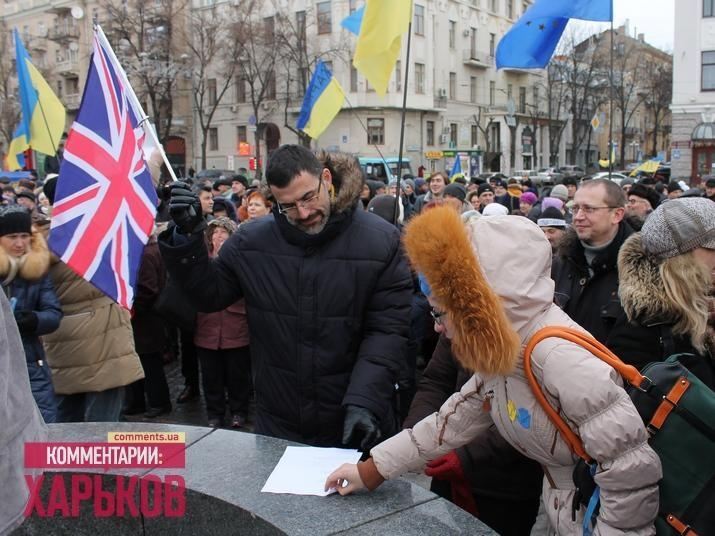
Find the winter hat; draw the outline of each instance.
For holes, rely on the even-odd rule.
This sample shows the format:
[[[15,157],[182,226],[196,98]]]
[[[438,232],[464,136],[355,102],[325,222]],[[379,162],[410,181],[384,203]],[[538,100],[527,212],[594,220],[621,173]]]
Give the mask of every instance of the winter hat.
[[[494,193],[494,191],[492,187],[487,183],[482,183],[484,184],[480,184],[477,191],[479,196],[483,193],[488,192]]]
[[[418,189],[422,187],[426,184],[426,182],[424,178],[419,177],[415,179],[414,178],[415,188],[416,189]]]
[[[370,190],[370,194],[373,198],[376,194],[377,190],[381,188],[385,188],[386,186],[382,181],[367,179],[366,182]]]
[[[462,185],[458,183],[451,183],[445,187],[443,195],[453,197],[463,202],[465,201],[467,193],[466,188]]]
[[[672,181],[670,182],[669,182],[666,188],[669,194],[676,191],[680,191],[683,192],[683,189],[677,181]]]
[[[550,193],[550,197],[553,197],[559,199],[565,203],[568,201],[568,191],[567,187],[563,184],[558,185],[554,186]]]
[[[563,209],[564,203],[562,200],[554,197],[547,197],[542,200],[541,208],[542,206],[542,211],[551,208],[555,208],[560,211]]]
[[[703,198],[678,198],[664,203],[655,210],[646,220],[641,231],[643,247],[646,253],[660,261],[686,253],[699,247],[710,249],[715,249],[715,205],[711,200]]]
[[[520,202],[522,202],[530,205],[534,205],[537,201],[537,197],[534,193],[530,192],[524,192],[520,197]]]
[[[238,227],[236,223],[228,217],[224,216],[211,220],[208,224],[209,235],[217,228],[222,228],[226,230],[230,235],[236,231]]]
[[[404,192],[406,186],[410,186],[414,192],[415,190],[415,182],[413,179],[407,178],[403,178],[401,182],[401,188]]]
[[[9,205],[0,208],[0,236],[17,233],[32,233],[32,219],[29,211],[24,207],[17,205]]]
[[[36,183],[28,179],[20,179],[18,182],[18,187],[25,188],[32,191],[36,188]]]
[[[659,206],[660,202],[660,197],[658,193],[653,189],[647,187],[639,183],[637,183],[630,188],[628,192],[628,197],[635,196],[647,200],[650,204],[653,209],[655,209]]]
[[[28,199],[36,203],[37,201],[36,197],[32,192],[26,191],[23,190],[18,193],[17,192],[16,199],[19,198],[23,197]]]
[[[56,174],[48,174],[48,178],[51,175],[55,175],[46,180],[43,187],[43,192],[49,201],[50,205],[54,205],[55,196],[56,192],[58,177]]]
[[[712,188],[715,187],[715,178],[711,177],[712,178],[708,178],[705,182],[705,186],[708,187]]]
[[[625,186],[633,186],[635,183],[634,179],[628,177],[623,179],[622,179],[620,183],[621,188],[623,188]]]
[[[508,215],[509,211],[505,206],[499,203],[490,203],[484,208],[482,212],[482,216],[497,216]]]
[[[566,228],[566,224],[564,216],[560,211],[560,210],[554,207],[549,207],[544,209],[537,221],[537,225],[540,227]]]
[[[368,204],[367,211],[373,213],[378,216],[391,223],[394,221],[395,207],[397,198],[388,194],[382,194],[373,198]]]

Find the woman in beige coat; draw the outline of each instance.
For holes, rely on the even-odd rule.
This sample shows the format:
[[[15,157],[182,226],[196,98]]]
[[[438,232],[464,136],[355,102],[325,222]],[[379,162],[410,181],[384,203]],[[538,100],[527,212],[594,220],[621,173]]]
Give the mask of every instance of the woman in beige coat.
[[[463,226],[453,210],[437,208],[413,220],[406,230],[405,243],[410,260],[431,287],[430,301],[440,328],[452,341],[453,351],[464,367],[475,372],[474,376],[434,414],[372,449],[370,459],[357,465],[343,465],[327,478],[326,487],[333,487],[344,495],[365,487],[371,489],[408,471],[421,471],[427,462],[465,444],[494,424],[501,435],[519,451],[540,463],[545,471],[542,500],[552,534],[581,535],[584,509],[573,511],[574,487],[571,475],[578,458],[571,452],[533,396],[523,373],[523,348],[538,330],[547,326],[579,327],[552,302],[554,285],[550,277],[551,249],[541,230],[526,218],[511,216],[482,218]],[[660,461],[647,442],[647,432],[616,371],[579,346],[562,339],[546,339],[537,345],[532,355],[533,370],[548,399],[582,440],[586,450],[598,463],[595,481],[600,486],[601,502],[594,534],[654,534],[653,522],[658,510],[658,482],[661,477]]]

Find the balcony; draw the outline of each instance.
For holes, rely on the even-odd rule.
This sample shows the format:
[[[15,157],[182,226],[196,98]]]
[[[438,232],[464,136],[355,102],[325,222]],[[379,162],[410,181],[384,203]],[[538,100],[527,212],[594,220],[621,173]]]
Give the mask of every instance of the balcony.
[[[494,57],[482,52],[469,49],[463,49],[463,62],[465,65],[482,69],[487,69],[494,66]]]
[[[75,40],[79,38],[80,32],[79,27],[72,25],[62,25],[60,26],[56,26],[51,29],[49,33],[49,39],[59,42],[66,42],[71,40]]]
[[[57,73],[61,76],[65,78],[78,78],[80,73],[79,61],[75,59],[71,59],[56,63],[55,69]]]
[[[65,108],[69,111],[74,111],[78,110],[80,105],[81,100],[81,96],[80,92],[75,94],[68,94],[63,96],[62,101],[64,102]]]

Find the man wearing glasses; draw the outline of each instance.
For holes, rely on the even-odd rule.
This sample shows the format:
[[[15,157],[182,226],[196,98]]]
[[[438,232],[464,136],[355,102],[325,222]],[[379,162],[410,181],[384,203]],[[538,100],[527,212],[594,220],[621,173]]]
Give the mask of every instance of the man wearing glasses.
[[[622,312],[618,291],[617,257],[620,247],[633,230],[624,220],[627,202],[623,190],[615,183],[606,179],[596,179],[583,183],[574,196],[572,228],[564,235],[552,268],[552,277],[555,282],[555,302],[573,319],[605,345],[616,319]]]
[[[160,236],[160,244],[169,272],[203,312],[219,311],[244,296],[248,314],[256,400],[255,432],[318,446],[353,446],[367,450],[385,436],[397,432],[395,382],[404,362],[409,324],[412,284],[409,270],[400,253],[400,237],[396,228],[380,218],[356,208],[362,188],[362,173],[356,159],[347,155],[323,154],[317,157],[301,145],[283,145],[269,156],[265,179],[275,201],[273,214],[242,225],[221,248],[218,258],[209,261],[202,234],[205,223],[194,195],[181,182],[172,186],[170,210],[175,226]]]

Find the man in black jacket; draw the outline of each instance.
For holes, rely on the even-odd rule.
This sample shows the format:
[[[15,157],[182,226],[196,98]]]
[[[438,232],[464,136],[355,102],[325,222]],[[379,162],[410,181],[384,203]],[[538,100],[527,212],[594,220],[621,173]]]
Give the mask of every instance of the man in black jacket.
[[[552,277],[555,282],[555,302],[575,321],[591,333],[596,339],[605,344],[609,334],[622,310],[618,294],[618,276],[617,263],[618,251],[625,240],[634,230],[624,221],[626,200],[623,190],[613,182],[606,179],[595,179],[586,182],[577,190],[574,197],[572,229],[563,238],[552,268]]]
[[[223,246],[217,259],[209,261],[202,234],[205,225],[196,196],[180,183],[173,186],[170,211],[176,225],[160,236],[160,246],[170,273],[203,312],[219,311],[244,296],[247,305],[256,396],[256,432],[319,446],[358,446],[366,451],[382,437],[398,431],[394,408],[396,379],[404,357],[407,340],[412,287],[409,270],[400,253],[398,230],[380,218],[356,208],[362,186],[362,173],[356,160],[346,155],[313,155],[307,148],[286,144],[272,153],[266,171],[267,183],[275,200],[273,214],[243,225]]]

